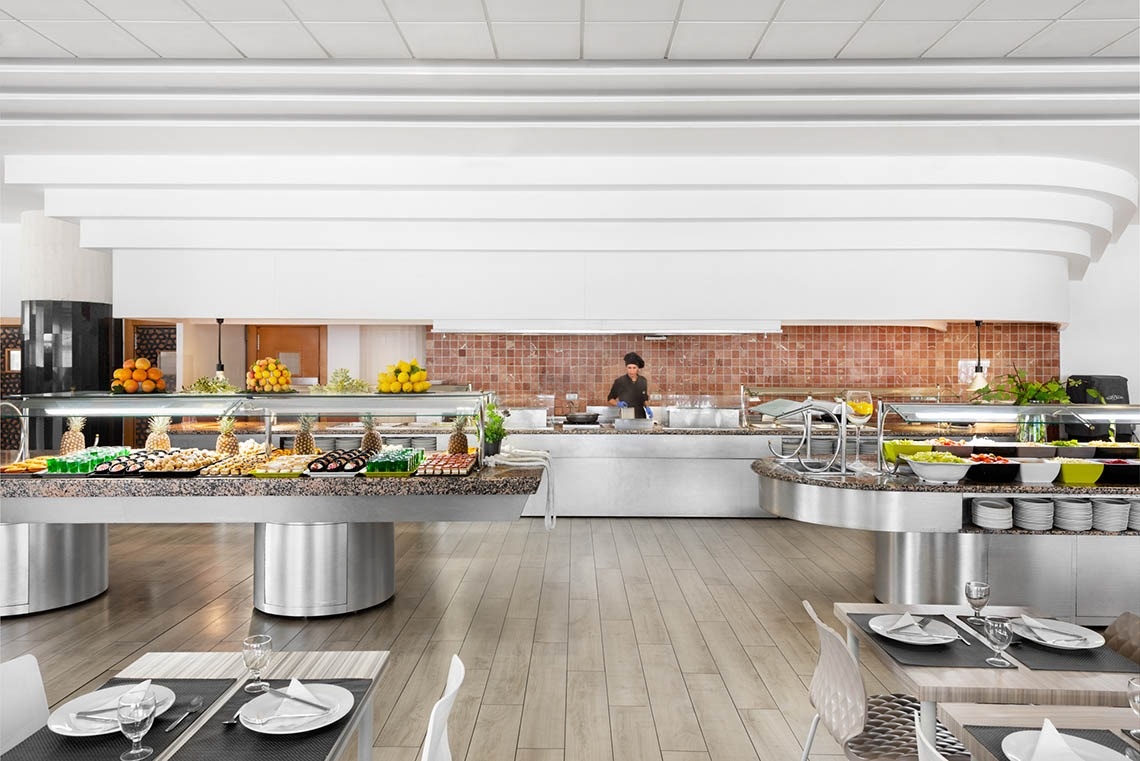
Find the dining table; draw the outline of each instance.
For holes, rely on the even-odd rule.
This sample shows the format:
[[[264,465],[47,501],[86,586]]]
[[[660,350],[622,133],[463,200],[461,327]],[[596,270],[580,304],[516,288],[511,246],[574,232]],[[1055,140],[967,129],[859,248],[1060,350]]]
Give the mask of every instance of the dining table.
[[[1084,738],[1123,753],[1130,759],[1140,759],[1140,742],[1126,734],[1125,729],[1140,729],[1140,718],[1128,708],[1097,706],[1025,705],[1003,705],[946,703],[939,706],[939,716],[948,729],[966,745],[974,761],[1010,761],[1001,750],[1001,740],[1012,731],[1040,730],[1045,719],[1049,719],[1061,733]]]
[[[284,691],[294,678],[310,688],[314,685],[334,685],[352,695],[351,707],[335,721],[315,729],[298,733],[257,731],[243,720],[236,722],[239,708],[260,696],[244,691],[250,675],[240,652],[222,651],[214,652],[148,652],[122,669],[111,682],[120,684],[148,680],[175,692],[174,702],[166,714],[158,716],[143,741],[156,749],[148,761],[194,761],[223,758],[232,761],[272,758],[293,761],[336,761],[345,758],[355,739],[357,761],[372,759],[373,701],[377,685],[389,659],[389,651],[286,651],[274,653],[260,677],[276,688]],[[3,755],[3,761],[92,759],[114,750],[109,760],[128,749],[129,741],[117,732],[96,737],[66,737],[45,727]],[[173,721],[188,710],[189,714],[175,727]]]
[[[1127,679],[1140,673],[1140,665],[1130,669],[1127,660],[1116,670],[1091,670],[1030,667],[1019,659],[1019,648],[1011,647],[1002,654],[1012,664],[1011,668],[994,668],[981,662],[991,651],[983,636],[960,619],[972,610],[966,606],[944,605],[918,605],[838,602],[832,610],[846,629],[848,645],[858,658],[862,646],[877,655],[891,674],[920,702],[920,719],[923,733],[933,741],[939,703],[1018,704],[1111,707],[1127,707]],[[907,612],[916,617],[941,617],[959,631],[963,643],[954,645],[960,658],[973,660],[972,666],[963,665],[964,661],[940,663],[937,654],[920,652],[927,648],[913,648],[917,660],[928,660],[923,665],[900,662],[892,652],[891,643],[863,627],[869,616],[892,614],[900,615]],[[986,606],[984,615],[1048,617],[1031,608],[1018,606]]]

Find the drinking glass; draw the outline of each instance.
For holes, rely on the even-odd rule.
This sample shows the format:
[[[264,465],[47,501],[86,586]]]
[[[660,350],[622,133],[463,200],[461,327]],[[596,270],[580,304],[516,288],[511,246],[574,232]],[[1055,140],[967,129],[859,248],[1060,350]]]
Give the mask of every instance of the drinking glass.
[[[272,638],[268,635],[260,634],[245,638],[242,643],[242,653],[245,666],[251,671],[253,681],[245,686],[245,691],[249,693],[261,693],[270,685],[261,679],[261,673],[267,666],[272,650]]]
[[[974,615],[967,619],[968,622],[979,625],[983,624],[985,620],[980,614],[988,602],[990,595],[990,584],[979,581],[968,581],[965,585],[964,593],[966,598],[970,605],[974,610]]]
[[[869,421],[873,413],[872,395],[869,391],[857,390],[848,390],[845,397],[847,421],[855,426],[855,456],[851,466],[857,469],[861,467],[860,454],[860,436],[862,427]]]
[[[153,748],[142,746],[142,739],[152,726],[155,717],[156,701],[154,693],[149,690],[144,694],[127,692],[118,699],[117,714],[120,730],[132,743],[131,749],[121,754],[120,761],[139,761],[153,755]]]
[[[1004,668],[1014,665],[1000,656],[1002,652],[1011,644],[1013,634],[1009,618],[1002,616],[989,616],[984,619],[984,633],[991,648],[994,652],[994,656],[987,658],[985,662],[995,667]]]
[[[1140,718],[1140,677],[1133,677],[1129,679],[1127,687],[1127,695],[1129,704],[1133,712]],[[1133,739],[1140,740],[1140,730],[1132,728],[1129,732]]]

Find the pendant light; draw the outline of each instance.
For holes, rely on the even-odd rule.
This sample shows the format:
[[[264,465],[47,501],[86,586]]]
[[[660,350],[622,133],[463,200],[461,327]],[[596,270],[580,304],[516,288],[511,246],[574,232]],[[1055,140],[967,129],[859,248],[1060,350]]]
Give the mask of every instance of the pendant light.
[[[980,344],[980,329],[982,325],[982,320],[975,320],[977,340],[977,361],[974,375],[966,390],[973,392],[977,392],[988,386],[988,382],[985,375],[984,367],[982,363]]]
[[[222,325],[225,318],[216,318],[218,329],[217,360],[215,378],[219,380],[226,380],[224,369],[224,365],[222,361]]]

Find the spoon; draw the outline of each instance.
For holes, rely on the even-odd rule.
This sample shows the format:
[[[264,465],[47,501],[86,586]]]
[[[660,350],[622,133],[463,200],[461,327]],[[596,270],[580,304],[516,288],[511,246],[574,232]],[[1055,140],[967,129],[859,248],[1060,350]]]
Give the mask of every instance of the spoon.
[[[233,725],[238,723],[241,708],[239,708],[230,719],[222,722],[223,725]]]
[[[163,732],[170,732],[182,722],[187,716],[200,710],[204,702],[203,698],[200,696],[194,696],[191,701],[188,710],[173,721]]]

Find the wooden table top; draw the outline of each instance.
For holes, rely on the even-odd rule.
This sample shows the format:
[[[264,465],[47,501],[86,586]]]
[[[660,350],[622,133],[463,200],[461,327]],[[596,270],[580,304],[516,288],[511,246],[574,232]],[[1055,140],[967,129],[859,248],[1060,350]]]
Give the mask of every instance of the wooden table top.
[[[962,741],[972,753],[974,761],[1005,761],[992,755],[964,726],[1009,726],[1040,729],[1045,718],[1049,718],[1059,729],[1099,729],[1108,730],[1140,752],[1140,743],[1125,738],[1119,730],[1126,727],[1140,728],[1140,722],[1130,708],[1091,706],[990,705],[948,703],[939,706],[939,717],[951,732]]]
[[[972,612],[963,606],[836,603],[834,609],[836,616],[855,633],[861,643],[875,651],[889,670],[903,682],[907,691],[920,700],[937,702],[1113,706],[1127,706],[1127,680],[1136,674],[1074,671],[1031,670],[1017,661],[1016,654],[1007,650],[1003,656],[1018,666],[1013,669],[944,667],[919,667],[900,664],[883,651],[877,640],[849,621],[848,614],[876,614],[909,612],[920,615],[944,615],[960,628],[975,647],[989,649],[987,644],[954,616]],[[985,614],[1016,616],[1023,614],[1040,615],[1031,608],[1008,606],[986,606]]]

